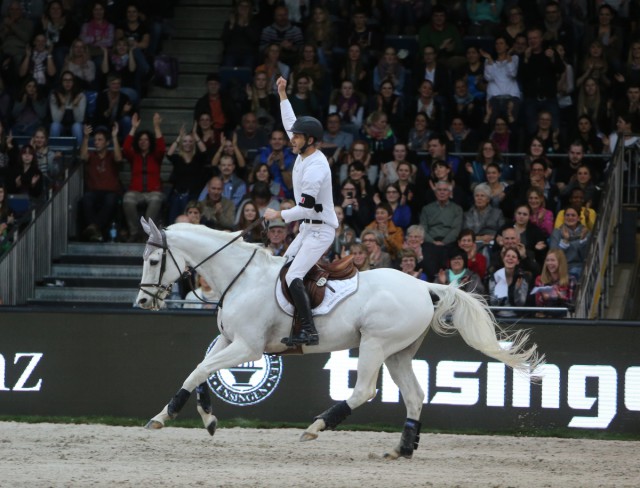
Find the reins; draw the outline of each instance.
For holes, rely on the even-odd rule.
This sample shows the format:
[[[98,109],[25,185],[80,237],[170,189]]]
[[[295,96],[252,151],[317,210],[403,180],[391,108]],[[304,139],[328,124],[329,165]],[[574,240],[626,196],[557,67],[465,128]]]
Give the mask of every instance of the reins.
[[[167,244],[165,231],[161,229],[162,245],[151,241],[146,244],[163,249],[160,272],[158,282],[149,284],[141,283],[138,285],[140,290],[153,298],[154,302],[160,299],[160,294],[163,293],[167,294],[178,280],[185,279],[189,282],[191,290],[196,298],[201,302],[207,304],[216,304],[216,302],[211,302],[200,297],[196,292],[190,279],[191,271],[186,271],[182,272],[179,278],[166,285],[162,285],[162,278],[166,268],[166,254],[168,253],[177,269],[179,269],[177,262]],[[216,255],[239,239],[243,238],[256,227],[264,222],[264,217],[260,217],[239,234],[191,268],[194,271]],[[256,247],[253,252],[245,264],[232,280],[223,292],[217,303],[218,308],[222,308],[223,300],[227,293],[230,289],[244,272],[255,256],[258,250]],[[142,287],[153,287],[157,289],[155,294],[148,291]]]

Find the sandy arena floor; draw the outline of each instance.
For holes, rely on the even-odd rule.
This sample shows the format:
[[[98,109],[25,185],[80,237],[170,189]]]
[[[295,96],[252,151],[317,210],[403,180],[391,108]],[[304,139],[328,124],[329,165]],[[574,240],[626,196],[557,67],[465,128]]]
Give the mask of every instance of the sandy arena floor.
[[[399,434],[363,432],[325,432],[315,441],[303,443],[297,441],[301,431],[293,429],[220,429],[212,439],[203,429],[166,428],[160,431],[147,431],[142,428],[87,425],[32,424],[0,422],[0,486],[15,487],[244,487],[437,487],[638,487],[640,478],[637,442],[632,442],[428,434],[422,433],[422,441],[412,460],[384,461],[380,455],[398,442]]]

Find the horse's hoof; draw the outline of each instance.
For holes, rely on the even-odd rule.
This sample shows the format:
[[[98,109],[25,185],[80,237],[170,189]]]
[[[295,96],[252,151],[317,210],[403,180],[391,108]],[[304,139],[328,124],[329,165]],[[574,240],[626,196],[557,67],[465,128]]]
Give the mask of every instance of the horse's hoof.
[[[214,416],[213,419],[207,426],[205,426],[206,429],[212,437],[214,435],[217,427],[217,420]]]
[[[395,460],[399,458],[400,457],[400,453],[395,450],[393,450],[393,451],[385,453],[384,452],[383,458],[386,460]]]
[[[302,442],[304,442],[314,440],[318,438],[318,434],[317,433],[313,433],[306,431],[301,435],[300,440]]]
[[[164,424],[163,423],[153,419],[146,424],[145,428],[149,430],[158,430],[163,428]]]

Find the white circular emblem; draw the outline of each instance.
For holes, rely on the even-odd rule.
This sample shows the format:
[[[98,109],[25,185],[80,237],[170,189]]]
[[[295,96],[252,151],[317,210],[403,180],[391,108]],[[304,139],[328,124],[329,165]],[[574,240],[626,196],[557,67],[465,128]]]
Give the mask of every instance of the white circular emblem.
[[[212,392],[219,398],[227,403],[238,406],[245,406],[257,404],[269,397],[277,387],[281,378],[283,365],[281,356],[263,354],[262,358],[257,361],[244,363],[232,368],[220,370],[214,373],[208,378],[207,382]],[[208,348],[207,354],[216,342],[217,337]]]

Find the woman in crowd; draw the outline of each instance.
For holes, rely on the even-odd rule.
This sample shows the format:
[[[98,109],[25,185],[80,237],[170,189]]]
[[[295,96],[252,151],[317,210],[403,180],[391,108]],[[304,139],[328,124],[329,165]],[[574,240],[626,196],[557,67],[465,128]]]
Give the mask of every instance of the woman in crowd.
[[[238,207],[238,216],[235,228],[236,231],[245,231],[248,227],[256,222],[260,217],[258,209],[255,203],[250,200],[246,200]],[[245,242],[258,243],[262,243],[262,234],[263,228],[259,225],[255,225],[250,232],[246,233],[243,238],[244,238]]]
[[[486,182],[490,188],[491,194],[491,205],[496,208],[501,208],[501,205],[506,195],[506,190],[509,184],[502,180],[502,176],[501,166],[496,163],[489,163],[485,169]]]
[[[350,253],[353,257],[353,262],[357,269],[362,272],[367,270],[372,269],[370,265],[369,258],[369,253],[366,246],[360,243],[351,244]]]
[[[37,163],[35,149],[30,145],[25,145],[20,149],[19,156],[19,161],[12,165],[7,183],[7,189],[9,194],[27,194],[32,202],[37,201],[43,194],[44,187],[42,174]]]
[[[515,208],[512,226],[519,235],[520,242],[524,245],[526,249],[533,253],[537,262],[542,262],[546,253],[548,236],[538,226],[531,222],[530,218],[532,211],[528,204],[520,204]]]
[[[393,219],[393,211],[390,205],[385,202],[380,202],[376,207],[374,220],[367,225],[365,229],[378,231],[382,236],[384,240],[384,247],[390,256],[392,260],[397,259],[399,251],[402,249],[404,241],[403,229],[394,224]]]
[[[26,54],[18,70],[20,78],[24,78],[28,76],[36,80],[38,87],[43,93],[47,93],[56,74],[56,69],[51,52],[47,47],[45,34],[38,34],[33,38],[32,46],[27,45]]]
[[[195,128],[195,139],[197,144],[199,145],[201,140],[204,145],[209,156],[213,155],[219,140],[219,136],[214,129],[210,113],[203,112],[197,116],[197,120],[194,122]]]
[[[75,39],[71,45],[69,53],[64,62],[63,71],[70,71],[75,75],[81,89],[85,90],[90,89],[97,90],[96,73],[96,65],[92,60],[87,45],[80,39]]]
[[[391,258],[389,254],[383,250],[384,243],[384,239],[381,233],[376,230],[367,229],[362,232],[361,237],[361,241],[363,244],[369,255],[369,265],[370,269],[391,268],[392,266]]]
[[[53,90],[49,98],[49,106],[51,117],[50,133],[52,137],[69,136],[75,137],[78,142],[82,141],[83,133],[83,124],[85,116],[87,101],[85,95],[78,85],[72,72],[68,71],[64,71],[61,76],[57,89]]]
[[[552,167],[551,162],[546,156],[545,141],[534,135],[530,142],[524,157],[522,163],[516,167],[516,182],[521,182],[527,180],[527,177],[530,173],[531,169],[531,164],[533,161],[542,160],[544,165],[548,169]]]
[[[493,129],[489,134],[488,139],[493,142],[501,153],[510,153],[517,152],[517,138],[516,134],[512,129],[512,124],[509,117],[496,116],[492,128]],[[488,108],[488,113],[490,110],[490,105]]]
[[[328,114],[337,113],[341,121],[341,129],[356,136],[362,125],[364,113],[364,108],[361,95],[355,91],[353,81],[346,79],[340,83],[340,89],[334,90],[331,96]]]
[[[577,283],[574,277],[569,274],[567,260],[563,251],[559,249],[555,249],[548,252],[544,261],[541,274],[535,278],[535,287],[540,289],[535,294],[536,307],[566,307],[571,309],[573,305],[574,296]]]
[[[384,52],[373,71],[373,88],[375,92],[380,92],[384,81],[390,81],[393,95],[402,96],[405,85],[406,74],[406,70],[398,58],[396,50],[393,46],[387,46],[384,50]]]
[[[425,273],[418,266],[418,259],[416,254],[413,250],[409,249],[402,249],[400,253],[400,270],[404,273],[408,274],[418,279],[423,281],[427,281],[427,277]]]
[[[412,214],[411,209],[406,202],[406,198],[402,194],[398,182],[395,182],[387,185],[383,190],[383,195],[384,201],[388,204],[392,211],[392,221],[396,226],[404,231],[408,228],[412,220]],[[377,205],[383,201],[377,193],[374,197],[374,201]]]
[[[392,81],[388,78],[383,80],[370,101],[370,112],[376,111],[385,113],[388,119],[390,125],[395,131],[399,132],[404,125],[404,104],[401,95],[397,94]]]
[[[376,159],[385,151],[391,150],[397,139],[393,129],[389,122],[387,114],[383,111],[374,111],[370,113],[362,127],[360,138],[366,141],[369,146],[374,163],[379,163],[380,161]]]
[[[476,235],[476,242],[482,244],[479,248],[481,251],[483,247],[490,246],[496,235],[504,224],[504,217],[501,210],[490,205],[491,191],[487,183],[480,183],[475,188],[473,192],[474,204],[468,211],[464,213],[463,224],[463,228],[469,229],[473,230]]]
[[[445,269],[441,269],[435,277],[435,282],[440,284],[447,285],[451,284],[468,292],[473,292],[479,294],[485,294],[485,288],[480,277],[474,272],[468,268],[468,260],[466,251],[458,247],[454,247],[448,253],[449,261],[449,267]]]
[[[254,167],[249,177],[249,190],[250,192],[256,182],[260,181],[268,185],[272,195],[276,198],[280,200],[284,199],[285,195],[283,186],[279,183],[273,180],[269,167],[268,163],[257,163]]]
[[[272,91],[269,85],[269,76],[266,71],[257,69],[255,73],[251,84],[247,86],[247,98],[243,110],[244,113],[249,112],[255,113],[259,124],[265,132],[269,133],[279,124],[280,116],[280,107],[278,98]]]
[[[505,33],[511,46],[519,35],[526,33],[526,27],[522,10],[519,6],[514,5],[508,10],[507,15],[507,21],[505,27]]]
[[[503,248],[501,252],[501,257],[503,266],[490,276],[489,283],[489,303],[493,306],[516,307],[521,307],[526,306],[529,292],[531,278],[528,272],[523,271],[520,267],[520,257],[518,252],[512,248]],[[512,316],[517,314],[512,311],[503,311],[496,314],[502,316]]]
[[[573,191],[575,189],[582,189],[584,196],[584,200],[589,208],[597,209],[599,205],[600,195],[600,188],[595,183],[592,170],[590,166],[586,164],[581,164],[576,171],[576,177],[569,182],[563,189],[560,194],[560,196],[566,199]]]
[[[445,127],[445,118],[444,109],[442,105],[435,95],[434,91],[433,84],[430,80],[426,79],[421,81],[417,91],[417,96],[414,101],[407,103],[407,113],[412,114],[423,113],[427,116],[428,122],[428,126],[434,131],[442,131]]]
[[[550,249],[561,249],[565,254],[569,268],[569,272],[578,282],[581,276],[584,264],[587,258],[589,239],[591,235],[587,228],[580,223],[580,210],[572,207],[566,207],[564,214],[564,224],[560,227],[553,230],[550,239]]]
[[[53,0],[48,2],[45,13],[35,26],[35,34],[44,34],[46,41],[46,45],[53,56],[53,60],[57,71],[61,71],[63,67],[65,58],[73,42],[78,36],[80,31],[79,27],[73,19],[63,7],[63,2],[59,0]]]
[[[593,79],[602,91],[607,92],[611,85],[611,80],[609,72],[609,67],[607,59],[604,54],[604,47],[600,41],[594,40],[589,47],[588,52],[583,61],[580,75],[576,81],[576,85],[580,87],[589,79]]]
[[[49,146],[49,133],[45,127],[39,127],[35,131],[31,141],[31,145],[35,151],[35,157],[39,168],[42,174],[44,180],[43,182],[45,189],[51,188],[54,182],[62,173],[63,162],[62,160],[63,156],[61,152],[52,150]]]
[[[361,197],[370,201],[373,197],[374,193],[374,189],[366,176],[366,169],[363,163],[359,161],[355,161],[349,165],[348,169],[349,179],[355,184],[358,189],[360,197]]]
[[[595,123],[595,132],[608,133],[611,126],[610,122],[611,116],[611,103],[606,97],[602,95],[602,90],[594,78],[588,77],[580,87],[576,107],[576,111],[579,116],[587,115],[589,119]]]
[[[13,119],[12,132],[13,136],[32,136],[36,129],[44,124],[47,114],[47,99],[42,97],[34,78],[27,78],[23,84],[17,99],[14,102],[12,111]]]
[[[206,154],[206,147],[202,141],[196,144],[196,138],[193,133],[186,133],[183,125],[179,131],[177,139],[172,143],[167,151],[167,159],[171,162],[173,169],[170,178],[172,189],[169,195],[169,222],[174,222],[178,215],[180,215],[188,202],[198,198],[199,192],[207,180],[204,174],[204,167],[207,161]]]
[[[584,38],[584,45],[589,46],[595,41],[599,41],[603,48],[603,55],[611,65],[614,70],[619,71],[625,37],[624,32],[621,27],[615,24],[615,11],[611,6],[605,3],[601,3],[598,8],[597,23],[586,28]]]
[[[288,98],[297,117],[308,116],[318,118],[320,113],[320,106],[316,95],[313,90],[313,83],[311,77],[302,71],[297,77],[293,86],[294,88]]]
[[[496,60],[484,50],[478,51],[485,60],[484,65],[484,79],[487,83],[486,90],[488,101],[489,117],[485,119],[489,126],[493,125],[497,116],[508,117],[507,108],[507,103],[511,102],[511,116],[517,118],[520,101],[520,89],[517,78],[519,62],[519,57],[513,55],[508,37],[504,34],[496,36],[494,44],[496,55]]]
[[[264,53],[264,62],[256,68],[255,73],[261,72],[265,73],[267,78],[266,89],[268,93],[277,94],[276,81],[280,76],[288,80],[291,70],[291,68],[286,64],[280,61],[281,48],[279,44],[273,43],[267,46]]]
[[[325,89],[329,89],[325,80],[326,69],[318,60],[317,51],[313,45],[305,44],[302,48],[299,62],[293,66],[289,77],[288,90],[290,94],[295,88],[295,83],[302,74],[306,75],[310,80],[309,89],[319,98],[323,94]]]
[[[100,1],[94,1],[91,5],[91,16],[89,20],[82,24],[79,38],[89,47],[89,52],[92,57],[97,57],[101,56],[103,47],[109,49],[113,46],[115,39],[115,26],[107,20],[105,5]]]
[[[604,150],[604,144],[602,140],[599,136],[590,116],[585,114],[579,115],[573,132],[572,141],[576,140],[580,142],[583,146],[585,154],[602,154]]]
[[[357,235],[366,227],[371,220],[373,213],[369,199],[361,196],[360,187],[353,182],[350,178],[342,182],[340,194],[336,198],[335,203],[343,208],[345,217],[345,223],[355,230]]]
[[[332,62],[333,48],[336,43],[337,37],[330,15],[326,8],[321,6],[316,6],[313,10],[311,19],[304,32],[306,42],[308,46],[313,47],[316,51],[319,62],[325,67],[329,68]]]
[[[466,255],[466,267],[471,271],[478,275],[480,279],[484,281],[487,271],[487,258],[482,253],[478,252],[475,233],[470,229],[462,229],[457,238],[458,247],[465,251]]]
[[[368,72],[365,64],[362,58],[362,48],[357,44],[353,44],[349,46],[347,53],[347,57],[339,73],[339,80],[348,80],[352,82],[355,89],[361,93],[368,93]]]
[[[441,181],[444,181],[451,185],[452,189],[452,200],[463,208],[469,208],[467,193],[455,182],[453,173],[450,166],[447,162],[440,160],[434,160],[431,166],[431,173],[428,182],[428,187],[424,192],[424,204],[427,204],[436,201],[435,190],[436,192],[436,184]]]
[[[102,51],[101,72],[105,75],[112,73],[117,73],[120,75],[122,84],[120,90],[128,96],[134,106],[137,106],[140,99],[142,84],[142,76],[147,73],[139,66],[133,53],[134,48],[130,46],[126,39],[117,39],[111,52],[104,47]],[[149,70],[147,65],[146,70]]]
[[[362,140],[355,140],[352,144],[344,158],[339,171],[339,178],[341,183],[343,183],[349,175],[349,169],[352,163],[359,161],[364,165],[369,184],[372,185],[377,181],[379,169],[378,165],[372,163],[371,153],[367,142]]]
[[[240,66],[253,69],[256,63],[257,46],[259,45],[260,35],[261,30],[258,22],[253,16],[253,2],[250,0],[240,0],[235,6],[229,19],[224,24],[222,36],[222,44],[224,48],[222,63],[223,66]]]
[[[433,133],[429,128],[429,122],[428,118],[424,112],[419,112],[415,115],[413,127],[409,130],[407,147],[413,151],[427,151],[427,145],[429,139]]]
[[[467,162],[464,167],[469,174],[469,181],[472,190],[477,184],[486,182],[486,169],[489,164],[493,163],[498,165],[502,164],[500,152],[495,143],[489,140],[481,142],[475,159],[471,162]]]
[[[417,168],[407,161],[408,152],[408,148],[405,143],[397,142],[393,148],[393,160],[392,160],[381,165],[381,170],[378,182],[378,187],[381,191],[388,185],[398,181],[398,176],[397,169],[401,162],[410,164],[411,170],[411,176],[415,175]]]
[[[538,227],[544,234],[546,238],[552,233],[554,218],[553,212],[545,207],[545,197],[543,191],[537,187],[531,187],[527,192],[527,202],[531,210],[530,222]]]

